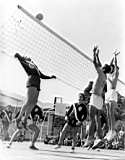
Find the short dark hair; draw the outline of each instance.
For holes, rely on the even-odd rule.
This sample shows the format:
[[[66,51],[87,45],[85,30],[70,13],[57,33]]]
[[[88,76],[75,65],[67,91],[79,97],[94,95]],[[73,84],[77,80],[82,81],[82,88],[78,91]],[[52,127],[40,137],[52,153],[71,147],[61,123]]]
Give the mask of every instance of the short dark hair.
[[[84,93],[80,93],[77,95],[81,96],[80,95],[85,99],[85,97]]]
[[[103,71],[106,75],[106,73],[110,73],[111,71],[111,66],[107,64],[105,64],[102,68]]]

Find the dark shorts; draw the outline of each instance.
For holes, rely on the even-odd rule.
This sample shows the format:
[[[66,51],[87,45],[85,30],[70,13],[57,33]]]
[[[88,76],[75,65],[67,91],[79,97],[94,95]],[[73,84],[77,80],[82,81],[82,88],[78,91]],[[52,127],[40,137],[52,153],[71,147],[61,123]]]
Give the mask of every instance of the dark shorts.
[[[25,86],[28,87],[26,88],[33,87],[37,88],[38,91],[40,91],[40,87],[39,87],[35,85],[29,85],[31,86]]]

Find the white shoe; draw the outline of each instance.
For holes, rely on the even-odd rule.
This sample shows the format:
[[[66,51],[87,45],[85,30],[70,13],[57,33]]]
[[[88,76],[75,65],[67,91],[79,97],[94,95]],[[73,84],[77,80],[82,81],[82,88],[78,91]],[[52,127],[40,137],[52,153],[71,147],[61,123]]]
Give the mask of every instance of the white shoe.
[[[87,139],[84,144],[83,147],[89,147],[93,145],[93,140],[89,140]]]
[[[61,148],[61,145],[58,145],[54,148],[57,149]]]
[[[101,139],[97,139],[94,141],[94,145],[96,145],[101,142]]]
[[[102,141],[101,139],[96,139],[94,142],[93,147],[92,145],[92,149],[94,149],[98,148],[98,147]]]

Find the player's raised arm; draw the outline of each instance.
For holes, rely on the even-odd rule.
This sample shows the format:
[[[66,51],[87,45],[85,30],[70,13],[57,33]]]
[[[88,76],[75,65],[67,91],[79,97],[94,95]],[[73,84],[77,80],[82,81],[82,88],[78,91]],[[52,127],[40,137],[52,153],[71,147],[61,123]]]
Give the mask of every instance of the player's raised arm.
[[[97,46],[95,46],[93,50],[93,63],[97,72],[100,72],[102,64],[101,66],[101,63],[99,57],[99,50]]]

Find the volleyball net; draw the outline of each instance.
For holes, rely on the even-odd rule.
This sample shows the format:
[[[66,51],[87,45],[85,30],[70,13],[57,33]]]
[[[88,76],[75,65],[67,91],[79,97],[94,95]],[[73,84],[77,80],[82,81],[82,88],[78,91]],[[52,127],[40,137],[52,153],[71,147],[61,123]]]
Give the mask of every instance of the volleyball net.
[[[0,53],[10,57],[13,57],[15,53],[19,53],[22,55],[31,57],[36,63],[43,73],[48,74],[52,74],[56,75],[58,80],[62,83],[78,90],[83,90],[86,85],[91,79],[91,81],[95,78],[96,74],[95,70],[92,63],[92,59],[83,52],[78,48],[67,40],[58,34],[46,25],[41,21],[37,20],[35,17],[20,6],[19,6],[11,17],[8,20],[5,25],[1,27],[0,34]],[[125,94],[125,83],[120,80],[119,79],[117,89],[121,94]],[[14,126],[10,128],[15,129]],[[46,127],[46,125],[42,127]],[[46,131],[47,133],[47,128]]]
[[[51,29],[41,21],[38,20],[31,14],[22,7],[20,6],[19,5],[13,15],[9,18],[6,24],[1,28],[0,39],[0,52],[9,56],[13,56],[15,53],[19,53],[22,55],[31,57],[36,63],[43,73],[56,75],[58,79],[59,80],[63,83],[72,87],[78,90],[83,90],[85,86],[88,82],[89,81],[94,79],[96,75],[95,69],[93,67],[92,61],[90,57],[89,57],[83,52],[74,45],[64,38]],[[125,90],[125,86],[124,82],[120,81],[118,83],[118,90]]]

